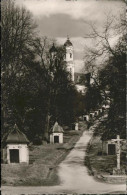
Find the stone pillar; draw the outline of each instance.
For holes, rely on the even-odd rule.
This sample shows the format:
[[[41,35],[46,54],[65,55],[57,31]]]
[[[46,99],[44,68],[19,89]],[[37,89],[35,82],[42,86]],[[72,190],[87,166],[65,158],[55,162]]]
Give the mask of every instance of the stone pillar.
[[[78,123],[75,123],[75,130],[79,131],[78,130]]]
[[[117,169],[120,169],[120,137],[121,136],[117,135],[117,150],[116,148],[117,156]]]

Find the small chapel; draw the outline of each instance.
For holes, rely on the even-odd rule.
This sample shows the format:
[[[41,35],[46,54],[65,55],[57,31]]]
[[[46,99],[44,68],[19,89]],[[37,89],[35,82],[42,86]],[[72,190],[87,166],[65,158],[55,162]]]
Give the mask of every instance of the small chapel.
[[[50,135],[50,143],[63,143],[63,134],[64,130],[63,129],[58,123],[59,122],[55,122],[54,126],[51,128]]]
[[[28,145],[29,141],[24,133],[20,131],[17,125],[15,124],[13,128],[9,133],[6,138],[5,143],[5,147],[3,149],[3,163],[13,164],[18,163],[27,163],[28,165],[29,161],[29,152]]]

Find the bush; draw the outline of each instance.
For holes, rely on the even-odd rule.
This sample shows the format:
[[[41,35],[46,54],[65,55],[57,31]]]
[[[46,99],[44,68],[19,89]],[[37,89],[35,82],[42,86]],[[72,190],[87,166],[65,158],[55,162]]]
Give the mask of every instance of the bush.
[[[42,138],[41,138],[37,136],[37,137],[34,138],[33,143],[35,145],[42,145]]]

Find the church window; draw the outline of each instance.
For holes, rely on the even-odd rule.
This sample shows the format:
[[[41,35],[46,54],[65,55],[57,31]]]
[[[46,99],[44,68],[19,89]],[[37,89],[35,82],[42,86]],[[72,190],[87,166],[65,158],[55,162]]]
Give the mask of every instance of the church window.
[[[72,53],[70,53],[70,58],[72,58]]]

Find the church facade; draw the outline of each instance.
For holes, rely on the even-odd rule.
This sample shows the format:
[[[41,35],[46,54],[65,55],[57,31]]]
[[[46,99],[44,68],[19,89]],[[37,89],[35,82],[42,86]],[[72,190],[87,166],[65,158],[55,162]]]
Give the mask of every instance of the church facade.
[[[70,40],[69,39],[68,37],[66,41],[64,44],[64,45],[66,52],[65,59],[67,67],[68,72],[70,72],[72,81],[74,82],[74,76],[75,70],[74,69],[75,67],[74,66],[73,51],[73,46]]]
[[[66,62],[68,72],[72,73],[71,74],[71,78],[74,83],[76,87],[77,91],[83,94],[85,94],[87,87],[86,87],[90,81],[89,81],[90,79],[89,74],[80,73],[76,73],[75,71],[74,58],[74,50],[73,45],[69,38],[67,38],[66,43],[65,41],[64,45],[66,52],[65,60]],[[84,83],[81,81],[84,76],[85,83]]]
[[[66,52],[65,57],[64,61],[65,59],[67,71],[69,72],[71,76],[71,80],[72,80],[76,87],[77,91],[83,94],[85,94],[87,84],[79,81],[83,79],[81,78],[84,77],[84,78],[87,82],[88,84],[89,82],[88,80],[90,79],[86,78],[90,76],[87,73],[87,75],[83,73],[77,73],[75,72],[74,57],[74,50],[73,45],[69,38],[69,36],[64,44],[65,50]],[[50,51],[52,59],[55,55],[56,57],[57,51],[57,50],[54,45],[54,42],[53,45],[49,51]]]

